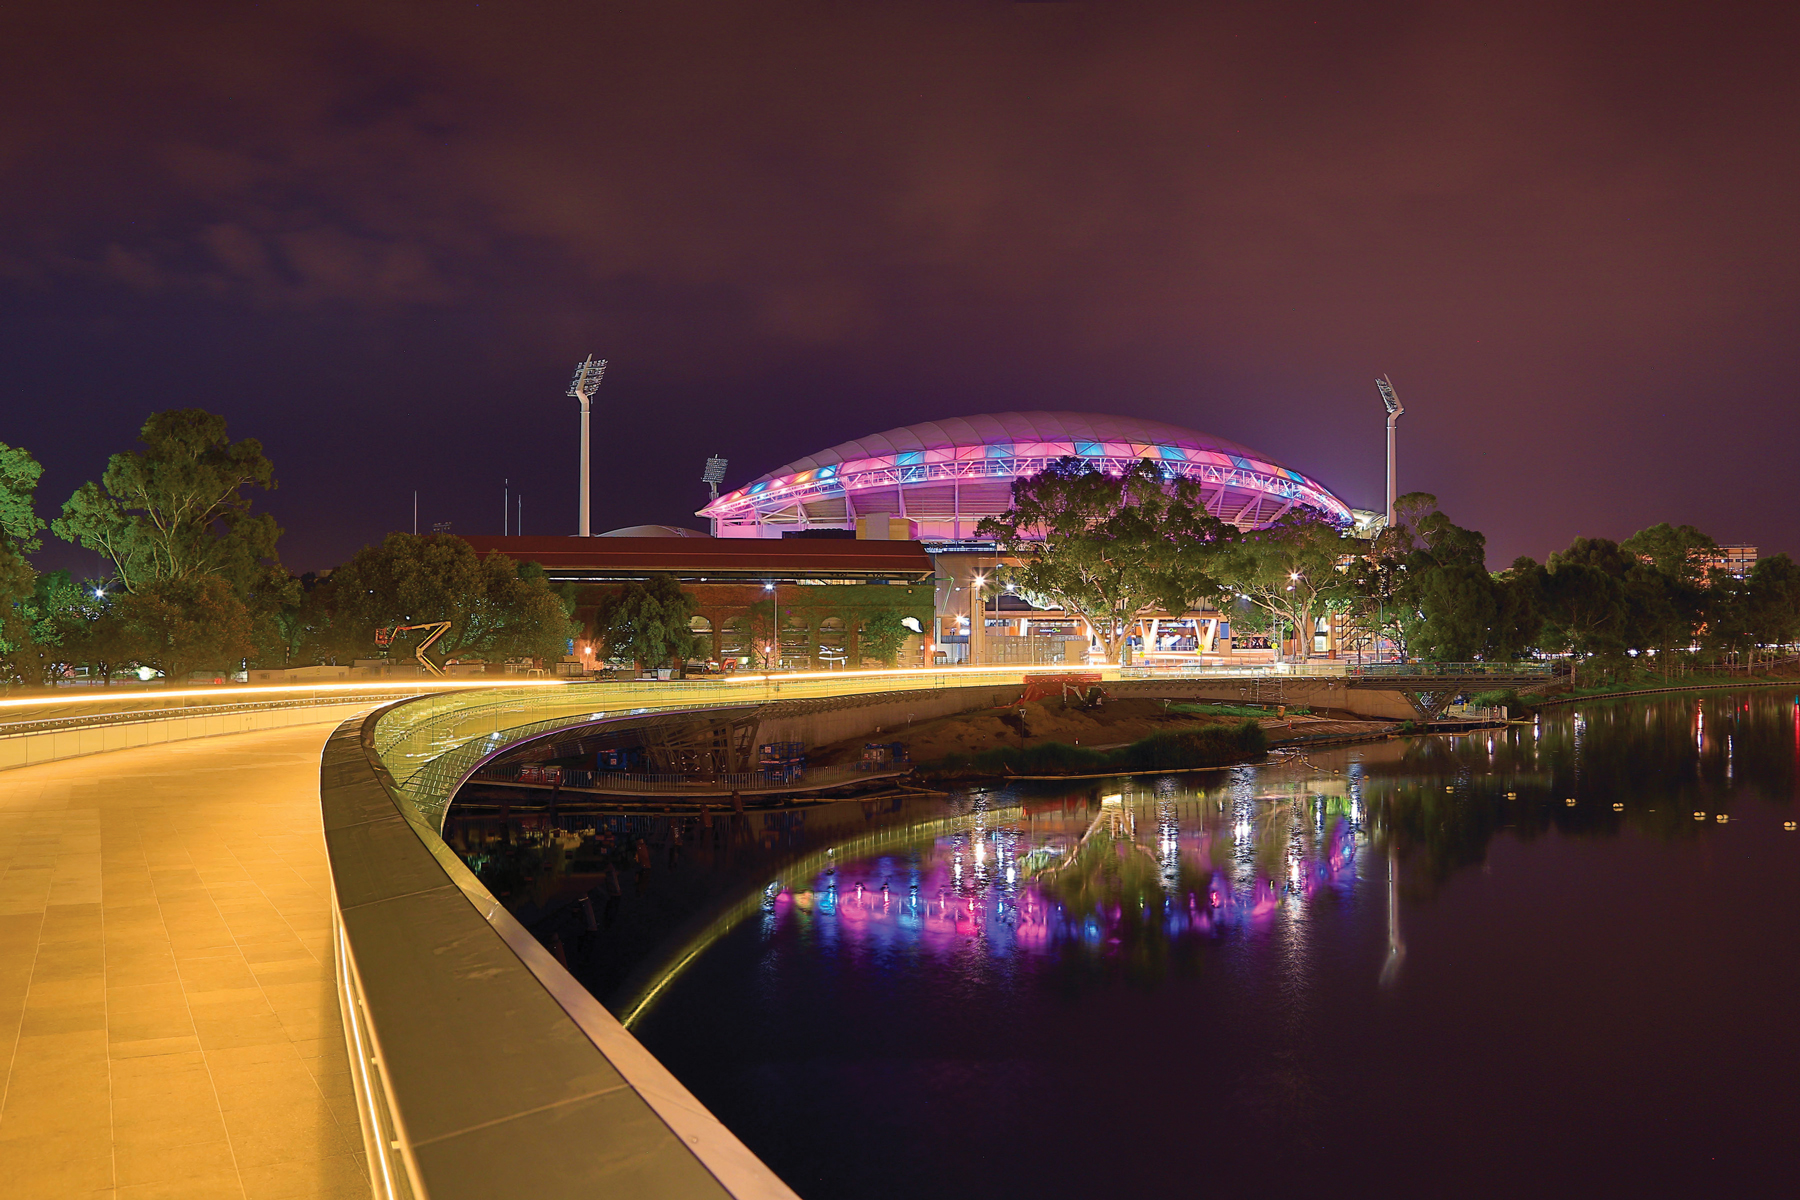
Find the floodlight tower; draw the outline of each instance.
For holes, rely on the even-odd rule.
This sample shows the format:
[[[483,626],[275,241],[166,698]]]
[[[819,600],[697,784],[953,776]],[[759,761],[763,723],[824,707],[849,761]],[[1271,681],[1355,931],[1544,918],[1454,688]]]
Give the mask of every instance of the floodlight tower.
[[[1389,379],[1385,375],[1377,379],[1376,384],[1387,411],[1387,493],[1386,516],[1387,527],[1391,528],[1394,522],[1397,487],[1396,462],[1396,422],[1405,411]]]
[[[566,395],[579,398],[581,411],[579,510],[579,536],[590,536],[590,418],[591,400],[601,382],[607,364],[606,360],[595,360],[591,355],[578,366]]]
[[[723,482],[729,460],[716,454],[707,459],[702,479],[709,487],[710,500],[717,500],[719,493],[719,485]],[[711,532],[716,538],[718,521],[715,516],[711,521]]]
[[[728,460],[715,454],[707,459],[702,479],[709,486],[710,498],[714,500],[718,498],[718,489],[724,478],[728,465]]]

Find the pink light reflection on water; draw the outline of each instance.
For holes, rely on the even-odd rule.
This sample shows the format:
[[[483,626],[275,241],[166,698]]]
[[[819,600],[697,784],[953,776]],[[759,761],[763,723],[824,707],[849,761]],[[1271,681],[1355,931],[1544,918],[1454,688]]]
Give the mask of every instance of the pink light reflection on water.
[[[993,869],[969,871],[967,835],[941,838],[919,849],[913,860],[894,856],[842,863],[821,873],[799,890],[784,889],[773,900],[776,921],[830,922],[833,937],[849,948],[911,947],[944,959],[981,942],[993,953],[1047,953],[1069,943],[1114,949],[1132,938],[1133,916],[1157,911],[1155,922],[1169,938],[1218,936],[1235,929],[1261,930],[1278,920],[1286,907],[1312,903],[1323,891],[1346,892],[1355,885],[1356,834],[1346,821],[1336,817],[1302,852],[1291,880],[1260,873],[1242,882],[1214,859],[1232,845],[1209,829],[1189,830],[1171,840],[1182,882],[1172,890],[1155,883],[1127,895],[1072,886],[1071,875],[1048,871],[1030,875],[1021,867],[1033,848],[1022,830],[1010,829],[983,852]],[[1122,843],[1112,861],[1122,864],[1149,846]]]

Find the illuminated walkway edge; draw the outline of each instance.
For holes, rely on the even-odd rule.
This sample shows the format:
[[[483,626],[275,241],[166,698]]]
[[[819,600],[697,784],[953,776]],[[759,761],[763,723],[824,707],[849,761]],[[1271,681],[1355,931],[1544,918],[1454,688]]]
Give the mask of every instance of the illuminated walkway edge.
[[[794,1194],[721,1124],[505,911],[394,785],[373,748],[378,713],[339,725],[322,755],[320,795],[332,884],[339,995],[376,1196],[479,1197],[633,1195],[793,1199]]]

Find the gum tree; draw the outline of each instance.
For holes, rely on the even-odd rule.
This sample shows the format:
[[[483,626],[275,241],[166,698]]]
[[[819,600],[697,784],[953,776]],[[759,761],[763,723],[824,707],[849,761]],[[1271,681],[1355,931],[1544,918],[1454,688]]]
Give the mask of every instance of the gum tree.
[[[1130,627],[1141,614],[1183,614],[1197,598],[1215,593],[1220,585],[1212,572],[1220,548],[1230,541],[1235,531],[1206,512],[1195,482],[1167,477],[1155,462],[1140,459],[1118,475],[1106,474],[1081,457],[1065,457],[1035,476],[1013,482],[1011,508],[1003,515],[982,520],[977,535],[995,539],[1002,552],[1019,560],[1018,565],[999,568],[992,583],[1011,588],[1034,604],[1071,613],[1085,620],[1103,645],[1107,658],[1115,662]]]
[[[1241,599],[1271,624],[1274,653],[1279,657],[1282,625],[1295,629],[1297,658],[1302,662],[1310,652],[1315,617],[1348,605],[1351,597],[1349,581],[1340,564],[1358,547],[1336,526],[1309,509],[1294,508],[1266,528],[1242,532],[1224,548],[1220,569],[1226,594]]]

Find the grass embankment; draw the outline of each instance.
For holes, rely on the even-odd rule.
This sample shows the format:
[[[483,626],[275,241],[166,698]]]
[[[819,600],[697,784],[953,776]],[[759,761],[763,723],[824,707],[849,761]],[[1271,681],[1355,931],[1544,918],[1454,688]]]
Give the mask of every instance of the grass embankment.
[[[920,767],[920,773],[936,777],[982,775],[1032,776],[1121,774],[1194,769],[1222,766],[1258,757],[1267,751],[1267,735],[1254,719],[1231,725],[1213,725],[1193,730],[1156,732],[1129,745],[1109,750],[1097,750],[1059,742],[1048,742],[1023,748],[1001,745],[973,754],[954,754]]]
[[[1210,716],[1231,716],[1255,719],[1266,718],[1274,715],[1278,706],[1273,704],[1265,705],[1242,705],[1223,703],[1172,702],[1167,705],[1167,711]],[[1305,706],[1285,706],[1285,713],[1290,716],[1310,714],[1312,710]]]

